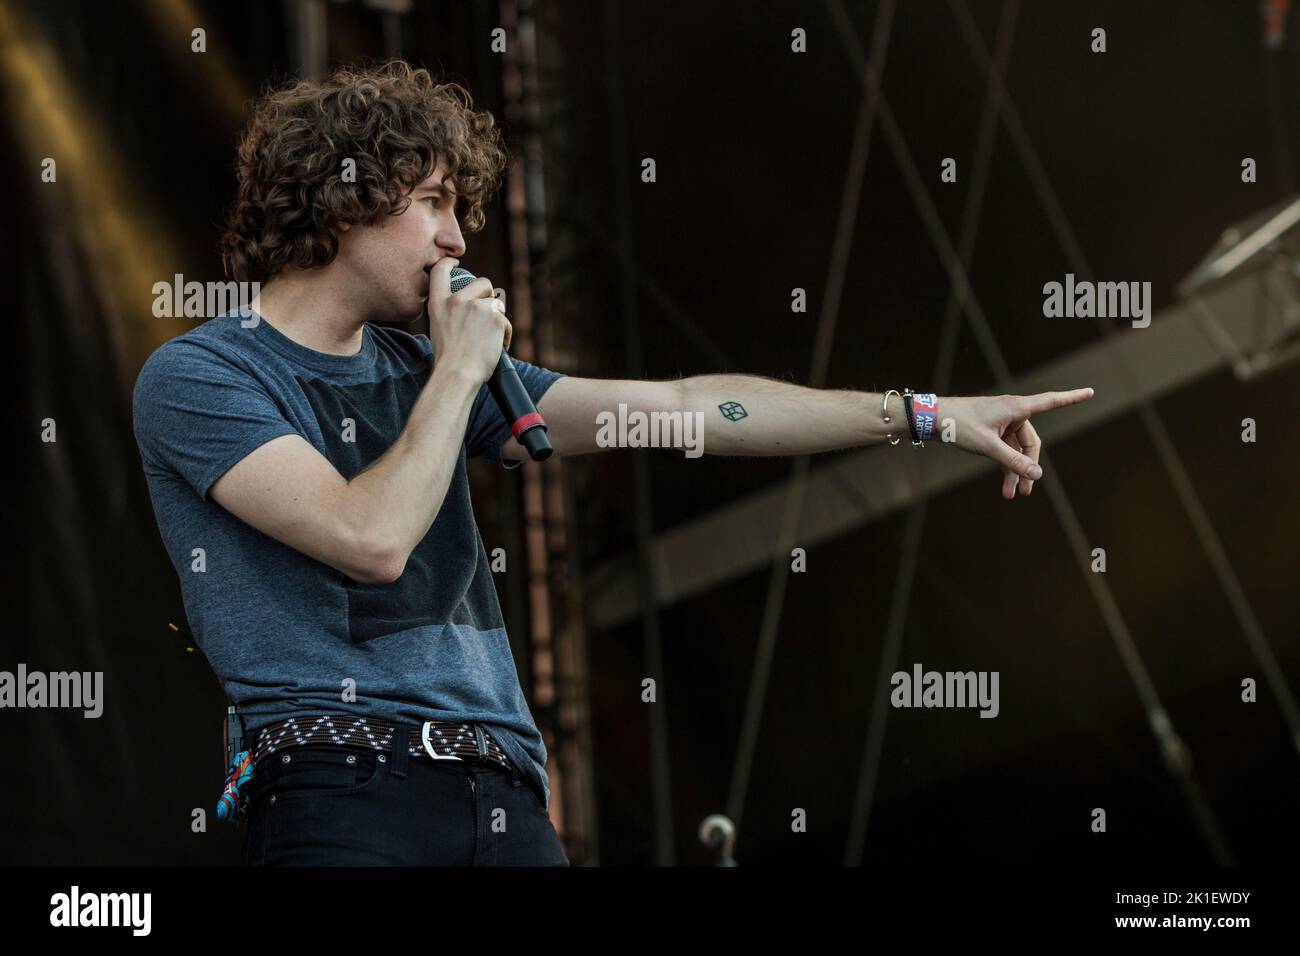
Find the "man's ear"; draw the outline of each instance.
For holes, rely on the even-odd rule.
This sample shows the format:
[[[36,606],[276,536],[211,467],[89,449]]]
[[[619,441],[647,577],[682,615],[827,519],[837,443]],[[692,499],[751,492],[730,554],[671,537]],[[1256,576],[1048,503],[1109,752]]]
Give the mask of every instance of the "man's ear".
[[[351,228],[351,224],[346,222],[336,222],[336,226],[340,232],[345,232]]]

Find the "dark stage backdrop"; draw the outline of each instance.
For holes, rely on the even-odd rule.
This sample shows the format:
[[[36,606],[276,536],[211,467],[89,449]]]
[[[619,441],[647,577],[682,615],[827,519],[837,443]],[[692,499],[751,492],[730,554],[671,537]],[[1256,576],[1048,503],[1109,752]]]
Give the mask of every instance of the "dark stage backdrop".
[[[939,2],[617,3],[537,3],[551,296],[545,315],[569,374],[618,379],[743,371],[807,384],[864,93],[851,50],[883,50],[882,92],[947,237],[961,236],[987,90],[963,23],[990,48],[1009,29],[1006,90],[1034,159],[999,125],[971,255],[971,286],[1013,376],[1096,342],[1091,321],[1043,318],[1042,288],[1079,260],[1059,239],[1062,218],[1097,278],[1150,282],[1156,313],[1177,303],[1176,287],[1227,226],[1295,194],[1300,127],[1300,28],[1275,53],[1263,49],[1256,4],[1221,0],[1072,3]],[[130,430],[130,387],[145,355],[191,323],[139,314],[139,288],[178,273],[221,277],[215,247],[246,103],[264,83],[290,74],[295,38],[282,3],[193,1],[182,24],[164,3],[5,3],[0,12],[5,98],[0,173],[8,186],[0,242],[12,337],[5,360],[14,488],[3,500],[7,608],[0,667],[104,672],[104,716],[45,710],[0,710],[8,767],[0,803],[0,863],[235,863],[239,835],[211,818],[207,835],[190,832],[192,807],[212,808],[220,786],[219,723],[225,700],[205,663],[168,624],[184,622],[175,575],[162,551]],[[865,864],[1210,862],[1215,859],[1161,750],[1045,492],[1007,503],[992,469],[929,500],[899,666],[1001,673],[1001,713],[889,709],[863,857]],[[1280,864],[1299,850],[1300,753],[1138,414],[1128,409],[1048,448],[1087,539],[1108,550],[1107,583],[1176,728],[1233,861]],[[808,571],[789,575],[737,852],[743,864],[840,865],[846,852],[907,512],[851,528],[809,549]],[[1300,565],[1297,367],[1242,381],[1225,365],[1154,402],[1291,689],[1300,673],[1295,570]],[[908,188],[907,166],[876,118],[857,199],[844,221],[846,263],[827,388],[927,388],[952,283]],[[766,566],[659,609],[674,861],[707,863],[695,828],[726,805],[771,577]],[[636,546],[632,456],[649,455],[651,528],[663,533],[789,479],[791,461],[620,451],[557,463],[576,502],[571,573],[592,582]],[[599,862],[655,863],[650,708],[640,700],[647,665],[640,618],[586,628]],[[496,5],[416,4],[400,38],[406,58],[460,79],[493,111],[504,97],[490,46]],[[356,4],[329,4],[332,63],[384,52],[378,21]],[[958,337],[949,395],[1003,391],[968,324]],[[474,487],[485,538],[510,522],[517,479],[482,468]],[[505,269],[507,244],[499,201],[470,247],[482,275]],[[500,586],[515,641],[528,621],[522,590]],[[630,281],[644,355],[629,365],[625,319]],[[70,140],[57,185],[40,182],[41,159]],[[210,62],[188,51],[193,25],[206,25]],[[1046,211],[1033,185],[1041,172],[1060,206]],[[1259,703],[1241,702],[1242,679],[1259,681]],[[1258,420],[1259,441],[1240,441],[1242,418]],[[958,159],[958,182],[940,181],[943,158]],[[1107,834],[1089,828],[1094,807],[1107,808]],[[808,311],[791,313],[793,287],[807,289]],[[1242,182],[1242,158],[1258,160],[1257,182]],[[41,442],[43,419],[56,419],[58,442]],[[641,181],[642,158],[655,158],[657,182]],[[1094,28],[1106,29],[1107,52],[1091,52]],[[791,51],[793,29],[806,30],[807,52]],[[796,809],[807,811],[807,832],[791,832]]]

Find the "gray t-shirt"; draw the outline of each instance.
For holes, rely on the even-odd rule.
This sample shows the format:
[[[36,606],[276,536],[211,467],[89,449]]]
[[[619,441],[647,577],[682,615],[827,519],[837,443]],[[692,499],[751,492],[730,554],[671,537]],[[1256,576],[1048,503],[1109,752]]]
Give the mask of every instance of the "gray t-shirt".
[[[502,459],[499,448],[511,431],[485,383],[475,398],[444,504],[396,583],[366,585],[254,529],[209,499],[208,491],[221,475],[253,450],[279,436],[298,433],[350,480],[394,443],[433,367],[430,339],[367,323],[361,352],[351,356],[320,353],[298,344],[250,312],[243,321],[237,312],[218,317],[162,345],[144,364],[134,390],[134,428],[162,538],[180,579],[183,601],[192,632],[231,701],[239,705],[251,741],[260,727],[291,716],[342,714],[419,724],[429,719],[482,723],[549,807],[545,747],[520,686],[481,535],[475,522],[466,467],[466,457],[484,457],[510,469],[521,463]],[[514,359],[520,378],[536,403],[561,374]],[[355,681],[355,702],[343,700],[348,680]]]

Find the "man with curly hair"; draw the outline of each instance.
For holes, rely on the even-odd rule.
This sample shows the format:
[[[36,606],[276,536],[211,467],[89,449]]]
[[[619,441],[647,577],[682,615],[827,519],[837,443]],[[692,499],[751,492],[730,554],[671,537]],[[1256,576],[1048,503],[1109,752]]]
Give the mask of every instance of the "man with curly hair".
[[[513,469],[527,458],[486,387],[512,329],[485,277],[452,294],[449,279],[500,180],[507,161],[493,117],[475,110],[466,90],[397,60],[370,70],[340,70],[324,82],[297,82],[260,99],[238,149],[238,192],[222,241],[223,262],[234,279],[263,285],[250,307],[217,317],[164,344],[145,362],[134,391],[134,426],[156,514],[195,637],[242,718],[249,752],[227,790],[248,826],[243,859],[250,865],[568,865],[550,818],[546,749],[522,693],[469,493],[466,459],[479,456]],[[514,360],[522,381],[546,420],[556,456],[583,454],[609,448],[608,416],[698,416],[707,423],[707,454],[762,456],[813,453],[908,437],[921,444],[947,420],[956,446],[994,458],[1004,469],[1003,496],[1031,493],[1041,448],[1029,415],[1090,398],[1092,390],[980,398],[809,389],[755,375],[706,375],[672,381],[582,379]],[[412,323],[428,308],[428,337],[375,324]]]

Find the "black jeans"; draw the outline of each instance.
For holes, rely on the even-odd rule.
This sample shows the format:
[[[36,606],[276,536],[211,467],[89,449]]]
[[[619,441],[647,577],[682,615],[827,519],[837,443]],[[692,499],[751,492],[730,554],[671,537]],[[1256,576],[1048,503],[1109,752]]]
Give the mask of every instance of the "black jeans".
[[[245,788],[248,812],[242,862],[251,866],[566,866],[570,864],[540,798],[515,770],[488,763],[431,759],[379,753],[365,748],[307,744],[264,756]]]

